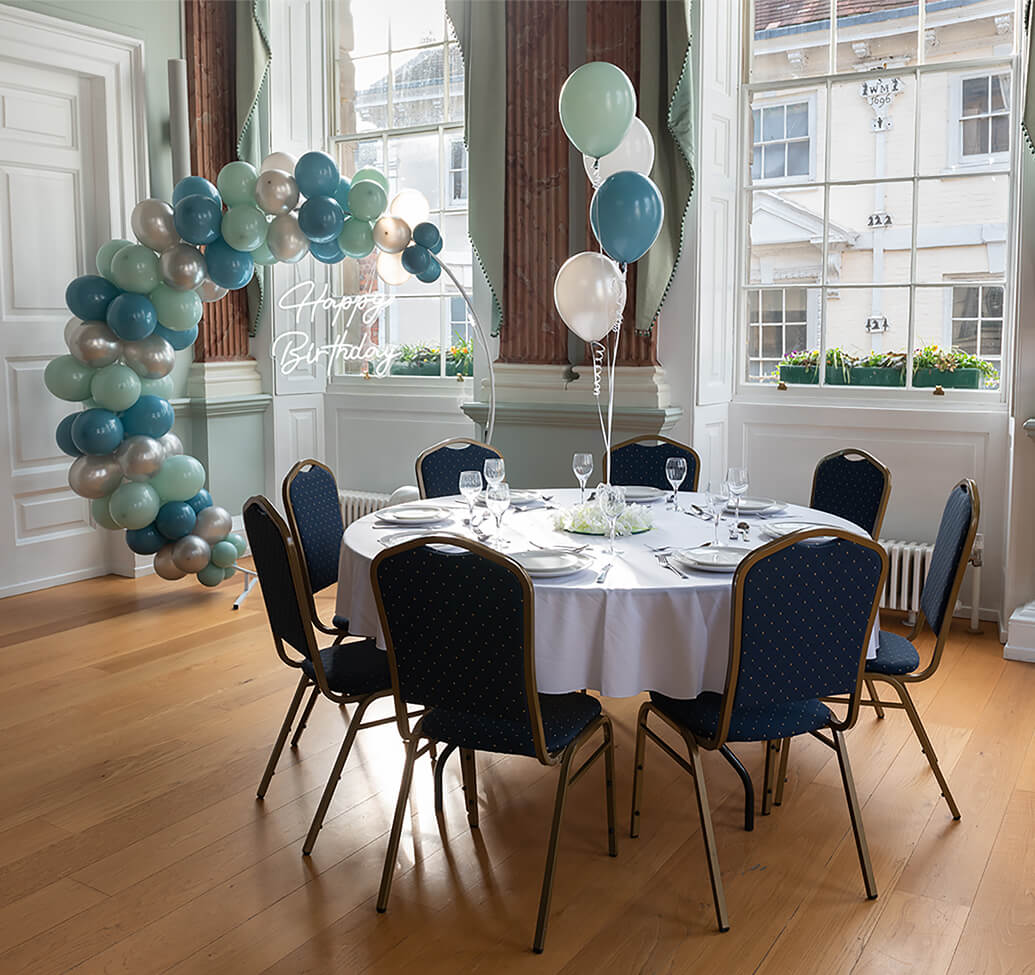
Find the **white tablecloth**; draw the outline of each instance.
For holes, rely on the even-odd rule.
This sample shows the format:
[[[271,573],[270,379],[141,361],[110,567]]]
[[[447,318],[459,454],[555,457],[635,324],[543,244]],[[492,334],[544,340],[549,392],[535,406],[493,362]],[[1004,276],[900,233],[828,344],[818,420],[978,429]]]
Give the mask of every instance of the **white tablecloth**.
[[[596,571],[606,560],[607,539],[556,532],[552,526],[553,510],[508,511],[504,518],[504,537],[511,552],[530,548],[529,538],[543,545],[590,543],[595,567],[564,578],[534,580],[537,682],[541,693],[558,693],[590,688],[609,696],[630,696],[652,689],[677,698],[692,698],[705,690],[722,691],[728,665],[732,575],[692,571],[685,580],[659,564],[649,548],[662,546],[691,547],[712,539],[712,525],[699,518],[670,510],[666,502],[653,503],[654,529],[615,541],[620,554],[603,584],[595,584]],[[374,527],[374,514],[350,524],[342,540],[336,612],[349,618],[352,634],[377,637],[379,645],[384,646],[369,577],[370,564],[387,532]],[[861,531],[857,526],[829,514],[791,505],[784,516]],[[578,490],[543,491],[557,505],[568,505],[578,501]],[[769,540],[760,534],[763,519],[744,517],[752,526],[748,544],[759,546]],[[454,504],[456,518],[447,530],[462,534],[466,505]],[[680,493],[680,504],[704,503],[701,494]],[[876,656],[878,621],[874,628],[867,656]],[[720,524],[720,542],[725,542],[729,526]]]

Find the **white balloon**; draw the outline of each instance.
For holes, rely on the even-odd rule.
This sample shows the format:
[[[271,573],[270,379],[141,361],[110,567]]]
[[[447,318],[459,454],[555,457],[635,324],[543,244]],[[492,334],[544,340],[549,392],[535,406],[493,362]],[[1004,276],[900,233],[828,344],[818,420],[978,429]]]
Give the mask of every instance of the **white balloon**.
[[[296,163],[295,158],[287,153],[281,152],[272,152],[263,159],[259,169],[260,173],[269,170],[279,170],[293,174]]]
[[[389,209],[389,214],[402,220],[412,229],[421,223],[428,221],[430,214],[430,204],[423,194],[414,189],[403,189],[392,200]]]
[[[599,159],[599,169],[595,175],[593,170],[594,158],[583,154],[584,166],[587,176],[595,187],[600,185],[610,176],[617,172],[634,171],[649,176],[653,166],[655,154],[654,142],[648,127],[638,117],[634,117],[622,141],[617,148]]]
[[[392,254],[401,253],[411,241],[412,234],[410,226],[400,218],[392,216],[383,216],[373,223],[372,234],[376,247],[381,251]]]
[[[274,215],[291,212],[298,205],[299,191],[297,183],[291,174],[277,169],[267,169],[260,173],[257,179],[254,195],[257,206],[266,213]]]
[[[393,253],[383,252],[378,255],[376,269],[378,275],[385,284],[392,285],[401,285],[406,283],[411,276],[401,264],[401,253]]]
[[[211,279],[206,276],[204,280],[196,289],[203,302],[211,302],[218,301],[228,293],[228,289],[214,283]]]
[[[620,318],[626,303],[626,285],[617,264],[601,253],[583,252],[569,258],[560,268],[555,279],[554,300],[558,312],[570,330],[585,341],[589,342],[601,340]]]

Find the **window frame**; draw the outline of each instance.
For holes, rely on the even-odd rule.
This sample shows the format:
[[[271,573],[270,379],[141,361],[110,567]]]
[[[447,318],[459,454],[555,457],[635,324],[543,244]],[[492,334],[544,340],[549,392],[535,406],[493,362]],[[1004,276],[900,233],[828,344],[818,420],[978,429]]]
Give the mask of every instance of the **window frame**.
[[[955,172],[962,175],[969,171],[1008,171],[1011,154],[1018,147],[1014,145],[1004,152],[994,152],[968,155],[963,153],[963,86],[966,81],[978,78],[991,78],[1004,72],[972,70],[949,74],[950,92],[948,127],[947,175]],[[1015,113],[1014,106],[1017,80],[1013,72],[1005,72],[1010,84],[1010,105],[1006,114],[1009,121],[1009,133],[1011,140],[1016,141],[1018,133],[1014,126]],[[972,116],[991,118],[1004,113],[991,113],[986,116]]]
[[[817,160],[817,142],[816,138],[817,116],[817,93],[814,91],[804,92],[802,97],[789,99],[782,97],[782,93],[774,93],[771,101],[763,101],[751,107],[749,122],[750,129],[749,146],[752,158],[755,146],[753,126],[753,109],[781,107],[785,109],[789,106],[803,103],[807,104],[808,118],[808,154],[809,164],[808,173],[800,176],[791,176],[785,175],[771,178],[763,176],[752,180],[752,185],[756,188],[773,188],[785,185],[794,185],[803,181],[814,182],[816,178]],[[802,141],[798,139],[785,139],[772,140],[772,144],[780,142],[785,145],[791,141]],[[756,145],[764,146],[771,143],[761,142]],[[749,170],[753,161],[749,160]]]

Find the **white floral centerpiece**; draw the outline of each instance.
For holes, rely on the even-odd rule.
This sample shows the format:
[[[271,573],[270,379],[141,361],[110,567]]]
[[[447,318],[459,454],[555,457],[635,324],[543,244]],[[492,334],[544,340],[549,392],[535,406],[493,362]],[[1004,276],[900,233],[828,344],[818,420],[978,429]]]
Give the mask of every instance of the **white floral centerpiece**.
[[[570,508],[559,510],[553,515],[553,526],[559,530],[587,534],[605,535],[609,533],[608,521],[595,501],[576,505]],[[627,506],[616,522],[616,535],[626,535],[644,532],[653,528],[653,515],[651,509],[644,505],[632,504]]]

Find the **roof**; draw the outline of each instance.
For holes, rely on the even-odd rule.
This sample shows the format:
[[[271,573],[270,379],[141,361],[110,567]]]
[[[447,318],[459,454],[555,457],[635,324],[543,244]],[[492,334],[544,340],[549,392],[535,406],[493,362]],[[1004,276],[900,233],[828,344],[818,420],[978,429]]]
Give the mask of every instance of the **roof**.
[[[829,26],[830,0],[755,0],[755,33],[792,28],[787,33],[797,33],[793,28],[808,29],[803,25],[812,25],[812,29]],[[843,22],[846,18],[887,19],[916,16],[918,2],[906,0],[837,0],[836,7],[838,20]],[[964,6],[981,0],[955,0],[952,6]]]

